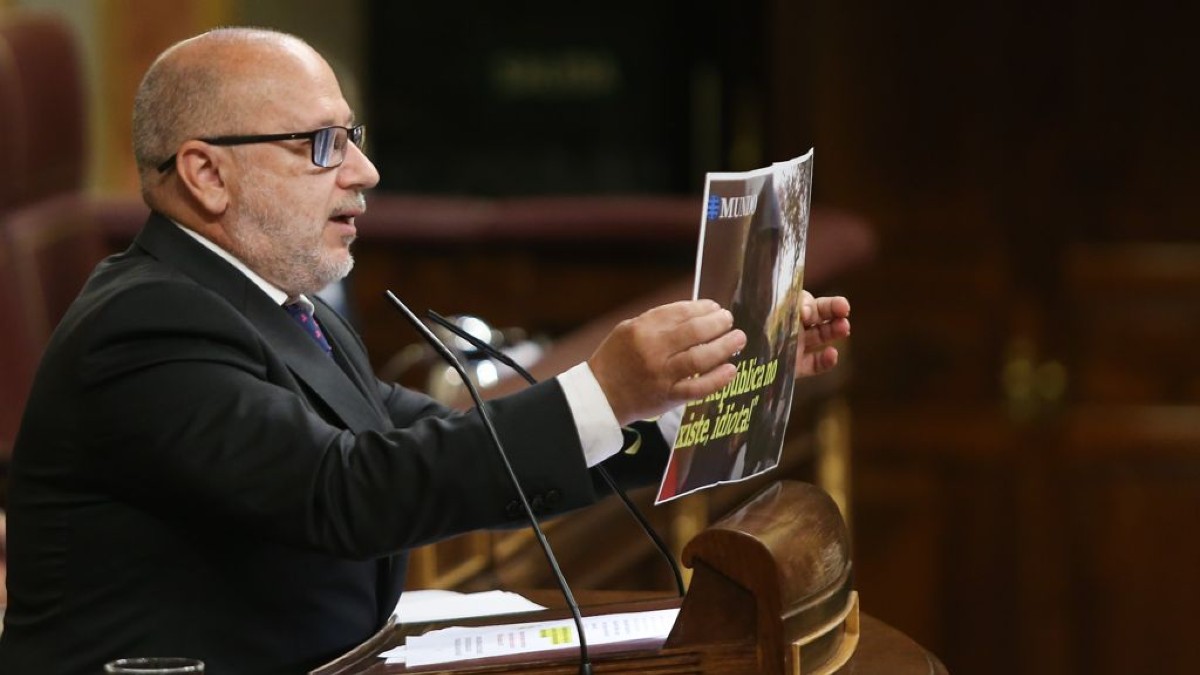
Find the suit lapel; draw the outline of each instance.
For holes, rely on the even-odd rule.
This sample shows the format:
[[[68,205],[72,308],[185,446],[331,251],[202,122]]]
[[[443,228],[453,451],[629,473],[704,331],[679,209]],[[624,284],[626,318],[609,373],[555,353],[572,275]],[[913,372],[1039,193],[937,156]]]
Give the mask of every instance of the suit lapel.
[[[222,296],[251,322],[270,348],[341,420],[348,429],[355,432],[386,429],[386,418],[381,415],[380,405],[363,385],[352,382],[350,374],[342,370],[290,316],[238,270],[197,242],[164,217],[153,213],[135,242],[158,259],[178,269],[201,285]],[[352,339],[338,339],[335,351],[354,348]]]
[[[350,327],[340,315],[319,298],[312,298],[316,308],[315,317],[333,347],[333,358],[341,369],[362,393],[364,397],[372,406],[381,419],[388,420],[389,416],[378,396],[377,382],[366,357],[364,349]]]
[[[323,352],[313,339],[280,307],[275,306],[264,294],[259,293],[263,302],[248,302],[244,313],[297,377],[304,381],[342,420],[354,432],[383,429],[382,419],[367,395],[335,361]],[[343,344],[335,343],[335,352],[342,350]]]

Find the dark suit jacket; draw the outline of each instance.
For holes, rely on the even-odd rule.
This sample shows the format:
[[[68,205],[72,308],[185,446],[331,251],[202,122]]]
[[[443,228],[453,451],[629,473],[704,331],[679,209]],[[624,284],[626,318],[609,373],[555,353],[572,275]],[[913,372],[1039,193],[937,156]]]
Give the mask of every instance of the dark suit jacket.
[[[101,263],[61,323],[40,366],[14,452],[9,528],[9,604],[0,645],[0,673],[97,673],[107,659],[167,654],[202,658],[213,673],[300,672],[348,650],[382,625],[403,588],[404,549],[468,530],[517,523],[514,495],[476,414],[452,412],[423,395],[374,379],[362,344],[346,322],[317,299],[317,315],[335,351],[333,360],[251,281],[161,216],[153,215],[130,249]],[[488,406],[523,485],[549,515],[593,502],[600,493],[585,466],[572,417],[558,383],[550,380]],[[631,457],[621,453],[606,465],[626,482],[650,482],[662,470],[660,448]]]

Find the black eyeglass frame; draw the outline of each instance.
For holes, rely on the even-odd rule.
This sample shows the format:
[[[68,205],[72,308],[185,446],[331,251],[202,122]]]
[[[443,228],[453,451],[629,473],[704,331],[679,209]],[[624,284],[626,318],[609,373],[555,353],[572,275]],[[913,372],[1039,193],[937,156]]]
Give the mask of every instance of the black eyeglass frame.
[[[316,140],[318,135],[338,129],[346,130],[346,139],[362,150],[365,136],[365,125],[361,124],[351,127],[334,125],[305,132],[249,135],[231,135],[196,139],[211,145],[228,146],[306,139],[310,141],[311,153],[311,160],[315,166],[322,168],[336,168],[344,162],[345,152],[342,152],[342,159],[335,164],[322,164],[318,159],[318,144]],[[170,157],[157,167],[158,172],[165,173],[175,166],[177,154]]]

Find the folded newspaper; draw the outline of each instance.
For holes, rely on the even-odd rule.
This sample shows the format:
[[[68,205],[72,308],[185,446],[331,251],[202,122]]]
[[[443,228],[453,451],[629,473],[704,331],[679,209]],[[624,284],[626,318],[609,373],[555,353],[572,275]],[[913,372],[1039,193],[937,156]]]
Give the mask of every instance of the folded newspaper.
[[[707,173],[693,297],[714,299],[732,312],[735,326],[747,334],[747,344],[735,358],[737,377],[722,390],[686,406],[656,501],[660,503],[713,485],[744,480],[773,469],[779,462],[792,399],[796,353],[800,333],[800,303],[810,202],[813,151],[799,157],[749,172]]]

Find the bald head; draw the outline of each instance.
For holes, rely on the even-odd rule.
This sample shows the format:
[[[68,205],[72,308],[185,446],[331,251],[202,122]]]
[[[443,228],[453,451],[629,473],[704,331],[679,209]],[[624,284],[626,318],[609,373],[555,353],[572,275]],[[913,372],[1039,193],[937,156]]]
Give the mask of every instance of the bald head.
[[[156,167],[172,156],[183,142],[194,138],[251,132],[264,101],[269,101],[271,88],[295,69],[328,67],[320,56],[305,42],[294,36],[266,29],[246,28],[223,28],[208,32],[176,44],[159,56],[146,73],[136,95],[133,114],[133,145],[144,197],[152,203],[152,188],[161,180]]]

